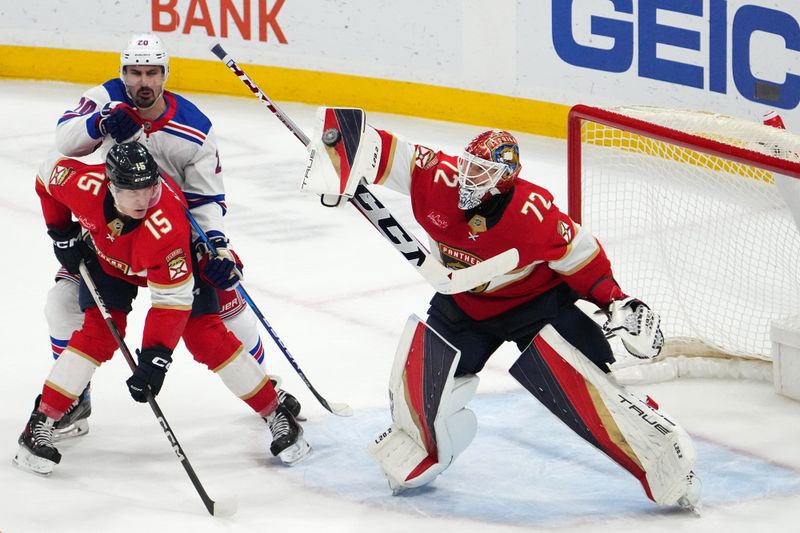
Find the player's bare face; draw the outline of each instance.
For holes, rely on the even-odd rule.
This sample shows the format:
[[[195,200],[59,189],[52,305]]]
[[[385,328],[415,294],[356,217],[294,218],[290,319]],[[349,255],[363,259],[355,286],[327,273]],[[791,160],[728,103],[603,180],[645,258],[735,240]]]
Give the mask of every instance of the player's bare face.
[[[150,66],[146,67],[138,66],[126,66],[124,72],[124,81],[128,92],[134,103],[137,108],[150,108],[163,93],[164,77],[163,67],[159,66]]]
[[[160,196],[161,188],[160,183],[147,188],[131,190],[132,189],[120,189],[112,188],[116,208],[121,214],[137,220],[144,218],[148,209],[157,203]]]

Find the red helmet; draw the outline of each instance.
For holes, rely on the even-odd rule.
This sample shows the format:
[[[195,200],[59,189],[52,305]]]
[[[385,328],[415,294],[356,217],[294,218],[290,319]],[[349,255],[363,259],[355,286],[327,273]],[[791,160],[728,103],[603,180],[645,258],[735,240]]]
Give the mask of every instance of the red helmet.
[[[478,205],[490,196],[508,191],[512,186],[521,169],[519,158],[519,147],[516,138],[507,131],[489,130],[480,134],[469,143],[459,160],[459,208],[464,209],[470,209]]]

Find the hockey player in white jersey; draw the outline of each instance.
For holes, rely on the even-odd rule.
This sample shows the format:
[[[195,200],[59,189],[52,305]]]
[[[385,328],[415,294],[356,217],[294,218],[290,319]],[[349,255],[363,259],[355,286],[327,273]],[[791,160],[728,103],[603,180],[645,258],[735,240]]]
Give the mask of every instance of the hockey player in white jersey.
[[[241,277],[241,263],[230,247],[224,231],[223,217],[226,211],[225,194],[221,167],[213,124],[190,100],[164,89],[169,76],[169,56],[160,38],[152,33],[132,36],[121,56],[119,76],[86,91],[74,109],[65,111],[56,127],[56,147],[64,156],[79,157],[97,153],[102,159],[114,144],[136,140],[146,147],[161,169],[176,181],[188,202],[190,212],[218,251],[218,257],[212,256],[197,235],[193,233],[194,246],[199,258],[199,275],[216,289],[220,302],[220,317],[260,364],[265,356],[256,318],[235,289]],[[56,284],[49,292],[45,312],[49,326],[53,356],[57,358],[64,349],[73,332],[81,327],[83,315],[78,305],[78,272],[68,272],[62,267],[56,275]],[[87,418],[91,412],[89,386],[56,427],[55,440],[83,434],[88,430]],[[300,404],[293,396],[278,388],[279,398],[295,416],[299,416]],[[65,235],[52,235],[55,245],[76,236],[80,229],[77,223]]]

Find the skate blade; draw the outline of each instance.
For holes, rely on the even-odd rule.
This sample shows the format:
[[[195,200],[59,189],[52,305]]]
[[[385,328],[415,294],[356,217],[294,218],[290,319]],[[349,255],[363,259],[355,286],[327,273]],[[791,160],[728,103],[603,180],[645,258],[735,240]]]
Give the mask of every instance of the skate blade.
[[[387,481],[390,488],[392,492],[392,496],[397,496],[403,493],[409,489],[405,486],[397,482],[393,478],[386,476]]]
[[[294,444],[288,447],[279,453],[278,456],[282,463],[288,466],[293,466],[309,457],[312,453],[312,449],[301,435]]]
[[[677,504],[679,507],[697,517],[701,517],[701,504],[692,504],[687,497],[682,497],[678,500]]]
[[[50,460],[36,456],[23,446],[21,446],[13,459],[12,464],[21,470],[33,473],[47,478],[51,474],[56,463]]]
[[[52,441],[57,442],[85,435],[89,432],[89,425],[87,419],[82,419],[65,427],[66,428],[54,429]]]
[[[685,494],[677,500],[677,505],[697,517],[701,517],[702,501],[701,503],[702,484],[701,480],[691,471],[687,479],[689,483]]]

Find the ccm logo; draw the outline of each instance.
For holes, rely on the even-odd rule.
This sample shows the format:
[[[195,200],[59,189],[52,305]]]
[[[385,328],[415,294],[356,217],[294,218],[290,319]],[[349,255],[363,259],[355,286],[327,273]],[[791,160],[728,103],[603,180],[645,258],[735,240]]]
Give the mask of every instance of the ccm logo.
[[[179,445],[176,439],[173,435],[167,423],[163,418],[164,417],[159,417],[158,420],[168,439],[172,446],[173,451],[180,460],[184,460],[185,458]]]

